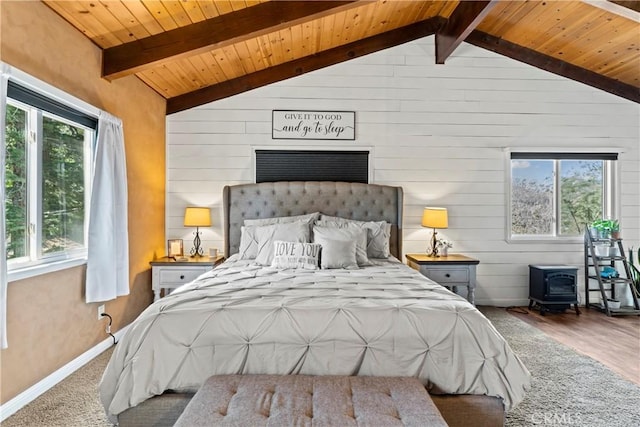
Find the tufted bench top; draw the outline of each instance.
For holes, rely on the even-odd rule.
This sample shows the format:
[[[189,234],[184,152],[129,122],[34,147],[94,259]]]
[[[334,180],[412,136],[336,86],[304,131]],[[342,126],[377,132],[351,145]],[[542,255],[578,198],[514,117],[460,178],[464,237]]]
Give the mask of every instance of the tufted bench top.
[[[448,426],[423,386],[416,378],[396,377],[279,375],[216,375],[206,381],[187,406],[175,425],[179,427],[211,426],[215,425],[230,426],[386,426]]]

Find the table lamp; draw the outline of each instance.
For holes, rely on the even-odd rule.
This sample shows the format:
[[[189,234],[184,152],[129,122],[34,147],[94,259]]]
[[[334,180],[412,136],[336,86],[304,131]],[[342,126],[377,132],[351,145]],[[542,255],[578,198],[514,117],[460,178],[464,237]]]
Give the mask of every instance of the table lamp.
[[[436,207],[425,207],[424,209],[421,223],[423,227],[433,228],[433,233],[431,243],[430,255],[434,257],[438,257],[437,238],[437,233],[436,229],[444,229],[448,228],[448,214],[446,208]]]
[[[199,227],[211,226],[211,214],[209,208],[199,207],[188,207],[185,209],[184,222],[184,227],[196,227],[195,237],[193,243],[194,247],[190,251],[192,257],[196,257],[203,256],[203,248],[200,246],[201,242],[199,230]]]

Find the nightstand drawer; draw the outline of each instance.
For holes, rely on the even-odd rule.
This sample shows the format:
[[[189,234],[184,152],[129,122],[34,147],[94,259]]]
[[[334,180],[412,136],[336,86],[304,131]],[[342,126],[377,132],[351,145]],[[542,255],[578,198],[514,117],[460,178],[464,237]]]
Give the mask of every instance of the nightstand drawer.
[[[433,257],[423,254],[406,254],[408,264],[412,267],[419,270],[421,274],[445,287],[450,288],[455,293],[457,293],[457,288],[461,286],[467,287],[467,299],[471,304],[475,304],[476,270],[476,266],[480,261],[461,254],[450,254],[446,256],[437,257]]]
[[[172,290],[192,281],[198,277],[214,268],[226,259],[222,256],[208,257],[191,258],[186,261],[177,261],[166,258],[155,260],[150,263],[152,267],[152,289],[154,292],[154,301],[159,300],[163,289],[165,295],[168,295]]]
[[[193,280],[202,274],[210,270],[211,267],[186,268],[182,269],[173,267],[174,268],[162,269],[160,270],[159,275],[160,286],[167,284],[184,284],[189,282]]]
[[[470,277],[468,268],[462,268],[458,269],[452,268],[425,268],[424,274],[431,279],[439,283],[454,283],[469,282]]]

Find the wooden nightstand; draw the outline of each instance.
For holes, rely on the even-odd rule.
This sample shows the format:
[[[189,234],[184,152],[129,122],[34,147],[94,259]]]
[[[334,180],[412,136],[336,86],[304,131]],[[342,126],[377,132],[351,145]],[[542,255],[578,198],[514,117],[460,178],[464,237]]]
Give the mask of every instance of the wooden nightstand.
[[[171,290],[189,282],[223,262],[225,258],[223,256],[213,257],[214,258],[206,257],[190,258],[186,261],[175,261],[166,257],[149,262],[152,267],[152,289],[154,292],[154,301],[160,299],[161,289],[165,290],[164,295],[167,295]]]
[[[451,287],[455,294],[458,286],[466,286],[468,291],[467,296],[468,301],[475,305],[476,267],[480,261],[460,254],[450,254],[447,256],[435,257],[431,257],[425,254],[407,254],[406,257],[410,266],[415,269],[425,276],[446,287]]]

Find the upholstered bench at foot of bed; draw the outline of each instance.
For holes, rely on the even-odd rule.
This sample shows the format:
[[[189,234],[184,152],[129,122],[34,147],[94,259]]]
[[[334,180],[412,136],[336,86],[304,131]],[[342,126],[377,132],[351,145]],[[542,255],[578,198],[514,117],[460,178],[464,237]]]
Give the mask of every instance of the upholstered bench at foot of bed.
[[[448,426],[422,384],[416,378],[388,377],[280,375],[221,375],[209,378],[191,400],[176,423],[176,427],[210,426],[214,425],[237,426],[253,426],[328,425],[351,426],[365,425],[372,426]]]

